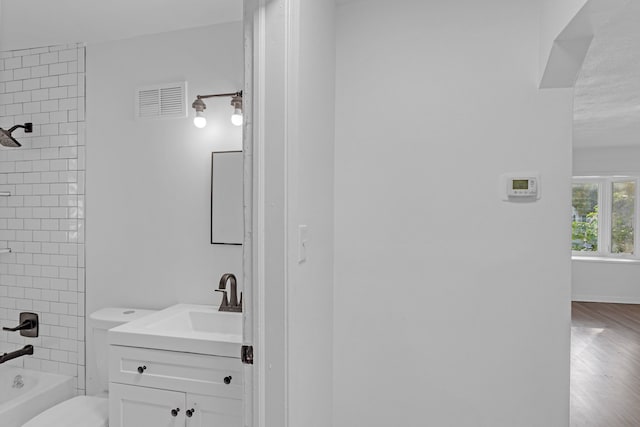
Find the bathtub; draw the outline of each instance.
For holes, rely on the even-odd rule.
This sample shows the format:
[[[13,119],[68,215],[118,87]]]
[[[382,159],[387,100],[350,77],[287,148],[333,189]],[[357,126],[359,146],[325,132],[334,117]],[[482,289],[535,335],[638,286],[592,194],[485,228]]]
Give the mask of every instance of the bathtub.
[[[0,426],[5,427],[20,427],[27,421],[41,412],[75,395],[73,378],[68,376],[46,373],[4,365],[0,365]],[[21,382],[23,386],[19,387]]]

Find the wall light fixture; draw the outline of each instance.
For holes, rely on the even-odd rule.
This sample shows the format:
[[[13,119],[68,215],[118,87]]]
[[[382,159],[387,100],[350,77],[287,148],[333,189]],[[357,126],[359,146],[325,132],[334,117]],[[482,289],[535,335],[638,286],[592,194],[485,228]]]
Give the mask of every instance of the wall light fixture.
[[[206,109],[206,105],[203,100],[204,99],[216,97],[231,97],[231,105],[234,109],[231,119],[232,124],[236,126],[241,126],[243,122],[242,101],[242,91],[231,93],[216,94],[206,95],[197,95],[196,100],[192,103],[192,107],[195,111],[194,125],[199,128],[204,128],[207,122],[203,111]]]

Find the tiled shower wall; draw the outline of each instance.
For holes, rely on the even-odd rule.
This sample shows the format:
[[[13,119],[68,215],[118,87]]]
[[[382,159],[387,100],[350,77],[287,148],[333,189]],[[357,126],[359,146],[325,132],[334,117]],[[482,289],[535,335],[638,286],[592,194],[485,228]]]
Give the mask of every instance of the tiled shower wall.
[[[28,343],[35,346],[35,356],[22,357],[8,363],[42,371],[66,374],[77,378],[78,393],[83,393],[85,388],[84,349],[85,336],[84,231],[85,133],[84,129],[85,93],[85,48],[76,44],[0,53],[0,127],[7,129],[15,124],[34,123],[33,134],[25,134],[19,129],[13,135],[23,146],[18,149],[0,149],[0,191],[9,191],[12,195],[0,198],[0,248],[11,248],[12,253],[0,254],[0,326],[17,326],[20,311],[33,311],[40,315],[40,336],[34,339],[24,338],[17,333],[0,332],[0,352],[13,351]]]

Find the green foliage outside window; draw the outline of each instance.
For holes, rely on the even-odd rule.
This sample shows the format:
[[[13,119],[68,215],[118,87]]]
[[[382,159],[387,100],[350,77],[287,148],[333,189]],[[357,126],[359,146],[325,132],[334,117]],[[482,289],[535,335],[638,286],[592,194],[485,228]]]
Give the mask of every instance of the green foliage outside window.
[[[573,210],[572,233],[572,251],[579,251],[594,252],[598,250],[598,196],[599,188],[597,183],[574,183],[572,187],[572,204]]]
[[[625,253],[630,254],[634,252],[635,190],[635,181],[619,182],[614,183],[612,188],[613,192],[611,224],[611,253]]]
[[[598,251],[598,206],[596,205],[591,212],[587,213],[584,217],[584,220],[578,220],[574,219],[572,222],[572,250],[577,251]]]

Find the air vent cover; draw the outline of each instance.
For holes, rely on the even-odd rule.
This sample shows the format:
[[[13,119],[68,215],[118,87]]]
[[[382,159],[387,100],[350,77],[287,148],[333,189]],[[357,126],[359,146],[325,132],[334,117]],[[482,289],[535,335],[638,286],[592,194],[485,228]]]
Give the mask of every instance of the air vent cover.
[[[188,111],[187,112],[186,87],[186,82],[177,82],[137,88],[135,96],[136,116],[137,119],[170,118],[180,118],[187,117]]]

